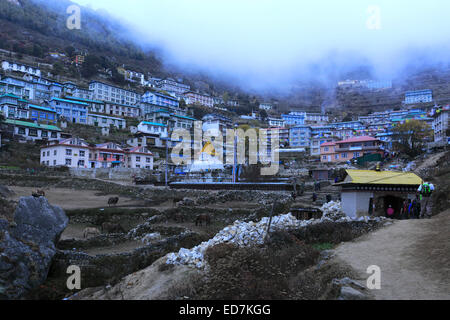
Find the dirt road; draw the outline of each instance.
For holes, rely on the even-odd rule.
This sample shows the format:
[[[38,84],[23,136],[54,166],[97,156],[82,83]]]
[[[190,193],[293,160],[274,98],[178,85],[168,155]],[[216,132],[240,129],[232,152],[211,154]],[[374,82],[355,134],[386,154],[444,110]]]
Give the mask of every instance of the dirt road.
[[[450,299],[450,209],[430,219],[424,220],[409,220],[397,221],[391,225],[360,238],[356,241],[342,244],[336,248],[336,258],[344,262],[354,269],[360,276],[361,283],[365,284],[368,276],[366,272],[368,266],[373,265],[379,266],[381,270],[381,289],[371,291],[375,298],[380,300],[387,299],[403,300],[416,299]]]
[[[84,209],[91,208],[108,207],[107,203],[109,198],[116,195],[96,195],[100,192],[88,190],[78,190],[58,188],[47,188],[43,190],[46,192],[46,197],[52,205],[56,205],[66,210],[69,209]],[[31,196],[32,192],[37,190],[36,188],[11,186],[10,189],[15,193],[12,199],[17,201],[24,196]],[[129,198],[120,197],[118,206],[141,206],[143,201],[133,200]]]

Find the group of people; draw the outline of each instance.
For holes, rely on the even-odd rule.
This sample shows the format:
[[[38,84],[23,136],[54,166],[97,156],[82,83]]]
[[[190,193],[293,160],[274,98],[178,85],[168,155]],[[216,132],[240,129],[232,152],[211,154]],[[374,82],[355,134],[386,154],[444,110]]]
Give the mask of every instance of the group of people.
[[[396,213],[392,205],[389,205],[386,212],[387,217],[391,218],[404,219],[419,219],[427,217],[431,219],[432,213],[432,203],[431,196],[434,190],[434,185],[430,183],[426,182],[421,184],[417,191],[418,192],[414,200],[409,199],[405,199],[403,202],[399,212]]]

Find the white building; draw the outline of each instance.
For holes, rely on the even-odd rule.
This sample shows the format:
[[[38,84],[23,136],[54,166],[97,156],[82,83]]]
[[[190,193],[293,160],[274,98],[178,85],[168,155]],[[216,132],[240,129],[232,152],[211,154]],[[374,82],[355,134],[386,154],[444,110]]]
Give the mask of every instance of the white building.
[[[273,105],[268,103],[262,103],[259,105],[259,109],[265,110],[269,110],[273,109]]]
[[[105,102],[105,109],[104,113],[109,115],[113,115],[125,117],[137,118],[140,116],[141,112],[140,106],[139,104],[133,105],[128,105],[119,103]]]
[[[118,118],[100,114],[94,114],[90,113],[88,116],[88,125],[105,128],[110,128],[111,125],[117,128],[118,129],[125,129],[126,127],[126,120],[121,118]]]
[[[209,107],[213,107],[214,105],[214,101],[213,97],[206,95],[198,93],[193,92],[189,92],[184,94],[186,104],[190,105],[192,104],[201,105]]]
[[[134,147],[130,149],[126,150],[126,161],[125,166],[129,168],[141,168],[153,170],[153,161],[154,163],[153,157],[154,159],[152,152],[149,151],[146,147],[142,146]]]
[[[449,126],[449,118],[450,106],[446,106],[436,110],[433,116],[434,120],[433,122],[434,136],[434,141],[437,142],[443,142],[447,143]]]
[[[17,136],[20,136],[26,140],[32,141],[41,140],[55,140],[60,139],[61,135],[61,129],[55,126],[51,125],[38,124],[38,123],[17,120],[7,119],[4,122],[7,128],[5,131],[13,134]]]
[[[268,117],[268,122],[269,126],[280,127],[284,127],[285,125],[285,121],[283,119],[279,118]]]
[[[203,123],[202,126],[202,130],[206,132],[206,131],[210,130],[213,133],[222,133],[225,138],[226,134],[226,129],[232,128],[232,121],[230,118],[217,114],[206,114],[202,119]]]
[[[161,137],[167,137],[168,135],[167,125],[159,123],[152,122],[146,121],[142,121],[138,126],[138,131],[143,133],[150,134],[155,134]]]
[[[156,92],[148,91],[143,95],[142,94],[141,102],[144,103],[151,104],[163,107],[167,107],[178,108],[179,106],[179,102],[176,98]]]
[[[41,70],[38,68],[23,64],[5,60],[3,61],[2,62],[2,69],[6,71],[11,71],[22,72],[28,74],[34,75],[38,77],[41,77]]]
[[[306,113],[305,119],[305,123],[308,124],[323,124],[328,123],[329,119],[328,115],[323,114],[319,113]]]
[[[46,146],[41,147],[41,155],[40,160],[41,164],[48,166],[65,166],[75,168],[88,168],[90,153],[89,145],[83,139],[77,138],[69,138],[51,143]]]
[[[424,103],[428,103],[433,101],[432,94],[432,90],[427,89],[427,90],[410,91],[405,93],[405,98],[404,102],[405,104]]]
[[[141,98],[140,94],[130,90],[128,90],[101,82],[97,81],[92,81],[89,85],[89,90],[92,91],[92,99],[97,100],[128,105],[134,105],[139,102]]]
[[[161,90],[178,94],[183,94],[189,91],[190,91],[190,86],[185,84],[179,83],[174,80],[169,78],[170,79],[165,79],[158,82],[157,87]]]

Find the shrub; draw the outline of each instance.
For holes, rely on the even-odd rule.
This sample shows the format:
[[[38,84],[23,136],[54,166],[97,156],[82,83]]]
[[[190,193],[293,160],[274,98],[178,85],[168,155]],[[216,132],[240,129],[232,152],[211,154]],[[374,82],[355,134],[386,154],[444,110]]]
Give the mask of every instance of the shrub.
[[[229,300],[242,299],[252,300],[287,299],[293,296],[295,289],[290,287],[290,279],[306,268],[315,263],[319,255],[318,251],[304,244],[288,233],[278,232],[272,234],[266,246],[260,247],[241,248],[228,244],[221,244],[208,249],[205,256],[210,267],[208,278],[198,291],[197,299],[225,299]]]

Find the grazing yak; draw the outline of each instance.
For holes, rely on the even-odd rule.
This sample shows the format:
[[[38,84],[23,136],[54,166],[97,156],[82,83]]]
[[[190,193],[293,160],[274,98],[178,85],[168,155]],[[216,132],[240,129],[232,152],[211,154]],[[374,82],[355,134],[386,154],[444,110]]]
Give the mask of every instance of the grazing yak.
[[[117,205],[118,201],[119,201],[119,197],[111,197],[110,199],[109,197],[108,204],[109,206],[113,205]]]
[[[126,232],[123,227],[119,224],[109,223],[110,222],[106,222],[102,224],[102,232],[111,233],[124,233]]]
[[[45,193],[44,190],[40,189],[38,189],[34,192],[32,192],[32,196],[36,198],[41,197],[45,197]]]
[[[89,227],[84,229],[83,236],[85,239],[90,236],[97,236],[101,234],[100,232],[97,228],[93,227]]]
[[[211,223],[211,219],[209,215],[205,214],[201,214],[203,215],[198,215],[196,218],[195,223],[196,227],[198,225],[202,226],[202,224],[204,221],[206,225],[209,225]]]

